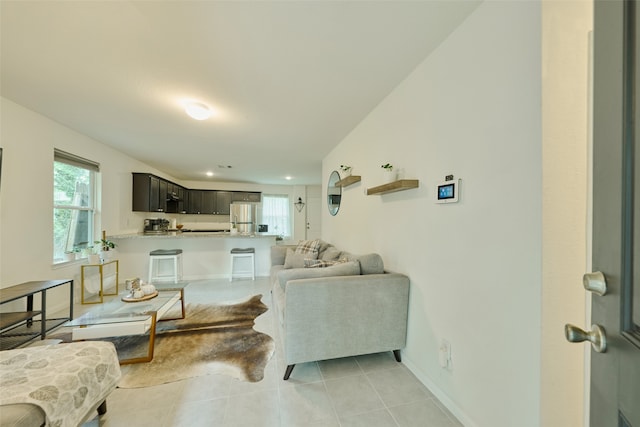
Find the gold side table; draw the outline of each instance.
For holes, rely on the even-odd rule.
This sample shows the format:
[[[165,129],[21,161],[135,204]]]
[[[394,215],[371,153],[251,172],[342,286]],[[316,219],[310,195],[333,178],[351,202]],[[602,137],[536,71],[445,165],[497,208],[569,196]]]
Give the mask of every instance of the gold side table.
[[[96,264],[87,264],[81,266],[81,300],[82,304],[94,304],[103,303],[103,296],[113,296],[118,294],[119,265],[119,260],[115,259],[113,260],[108,260],[104,262]],[[98,268],[99,280],[100,280],[99,301],[85,301],[85,268]],[[115,293],[105,294],[103,289],[104,279],[104,267],[115,263]]]

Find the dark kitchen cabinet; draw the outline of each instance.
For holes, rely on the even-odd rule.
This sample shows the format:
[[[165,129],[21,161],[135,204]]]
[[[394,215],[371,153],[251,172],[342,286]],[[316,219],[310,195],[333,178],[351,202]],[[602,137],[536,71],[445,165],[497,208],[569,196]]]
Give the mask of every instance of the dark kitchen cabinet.
[[[132,210],[146,212],[164,212],[166,207],[166,180],[161,186],[161,179],[153,175],[141,173],[133,173]],[[163,187],[165,191],[161,194]]]
[[[216,214],[216,192],[212,190],[202,190],[202,209],[201,213],[206,214]]]
[[[203,190],[188,190],[187,193],[188,194],[187,201],[187,208],[186,210],[188,214],[200,214],[202,210],[202,196]]]
[[[151,174],[145,173],[133,173],[132,211],[151,212],[186,213],[187,207],[185,201],[187,189],[172,182]]]
[[[188,204],[187,213],[192,214],[229,215],[230,211],[231,193],[226,191],[206,190],[188,190]]]
[[[167,182],[166,211],[168,213],[186,213],[186,209],[185,192],[186,194],[185,188],[171,182]]]
[[[232,192],[226,191],[216,191],[216,205],[215,210],[218,215],[230,215],[230,206],[232,199]]]
[[[166,211],[166,205],[168,189],[168,184],[167,180],[159,179],[158,188],[159,186],[157,211]]]
[[[225,215],[230,215],[230,205],[234,202],[261,202],[261,192],[226,191],[218,190],[194,190],[186,188],[172,182],[149,173],[141,173],[133,172],[133,193],[132,210],[143,212],[158,212],[196,214]]]
[[[245,192],[233,191],[232,194],[232,202],[257,202],[257,203],[261,202],[261,192]]]

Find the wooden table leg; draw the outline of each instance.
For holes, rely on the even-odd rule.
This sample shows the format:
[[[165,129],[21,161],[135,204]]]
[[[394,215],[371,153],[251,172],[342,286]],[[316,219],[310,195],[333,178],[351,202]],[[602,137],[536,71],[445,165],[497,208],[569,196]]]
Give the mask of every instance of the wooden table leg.
[[[153,311],[155,312],[151,312],[152,317],[152,321],[149,338],[148,354],[146,356],[121,360],[119,365],[125,365],[139,363],[143,363],[152,361],[154,356],[155,340],[156,334],[157,312]]]

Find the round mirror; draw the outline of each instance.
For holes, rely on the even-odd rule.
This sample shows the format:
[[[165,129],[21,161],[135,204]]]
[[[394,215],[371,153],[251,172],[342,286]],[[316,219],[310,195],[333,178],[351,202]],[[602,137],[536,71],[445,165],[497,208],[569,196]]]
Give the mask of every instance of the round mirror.
[[[340,181],[340,176],[337,171],[333,171],[329,178],[327,189],[327,199],[328,209],[331,215],[334,216],[337,214],[340,207],[342,187],[340,186],[336,186],[336,183]]]

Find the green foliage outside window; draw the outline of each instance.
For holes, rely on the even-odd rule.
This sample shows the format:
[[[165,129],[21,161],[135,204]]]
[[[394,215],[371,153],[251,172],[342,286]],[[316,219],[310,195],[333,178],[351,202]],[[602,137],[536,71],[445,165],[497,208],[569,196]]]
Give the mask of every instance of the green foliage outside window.
[[[53,224],[54,262],[63,260],[64,252],[79,251],[92,245],[93,240],[93,172],[84,168],[57,161],[54,164],[54,195]]]

